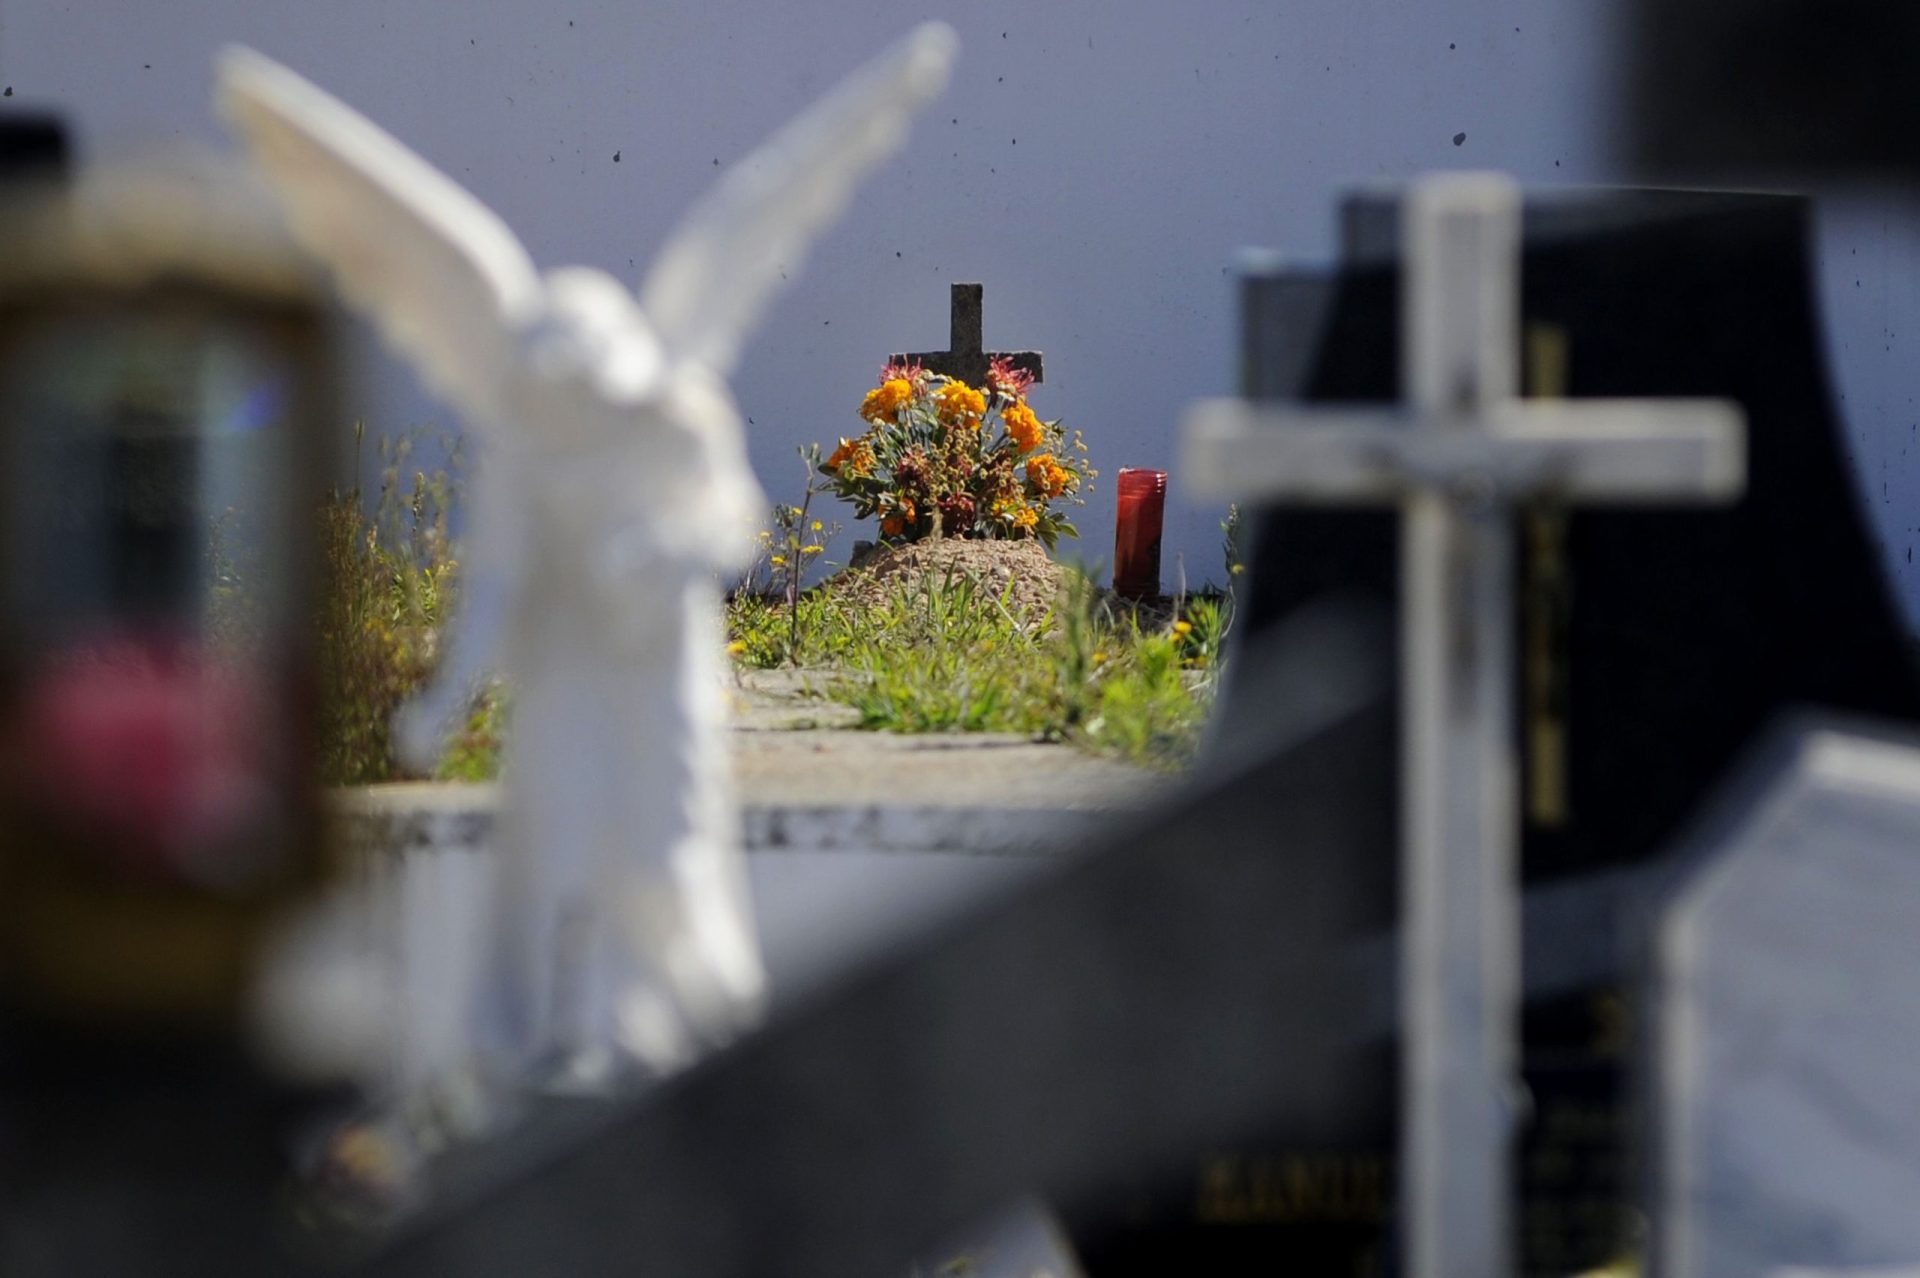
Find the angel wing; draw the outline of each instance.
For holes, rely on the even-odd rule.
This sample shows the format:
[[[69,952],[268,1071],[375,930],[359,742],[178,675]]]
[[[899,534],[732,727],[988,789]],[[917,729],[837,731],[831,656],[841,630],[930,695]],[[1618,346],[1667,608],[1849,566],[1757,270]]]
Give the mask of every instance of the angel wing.
[[[957,35],[944,23],[927,22],[867,64],[735,167],[686,214],[655,259],[640,290],[641,307],[668,350],[676,357],[697,360],[724,377],[731,372],[742,339],[782,281],[782,271],[798,267],[810,242],[843,212],[860,177],[901,146],[914,111],[944,88],[958,46]]]
[[[484,426],[497,419],[499,378],[511,362],[512,331],[539,312],[541,281],[529,255],[501,220],[473,196],[362,115],[283,66],[250,49],[231,45],[219,55],[217,100],[221,112],[242,136],[281,200],[295,236],[330,267],[346,300],[370,317],[389,342],[414,364],[428,387]]]

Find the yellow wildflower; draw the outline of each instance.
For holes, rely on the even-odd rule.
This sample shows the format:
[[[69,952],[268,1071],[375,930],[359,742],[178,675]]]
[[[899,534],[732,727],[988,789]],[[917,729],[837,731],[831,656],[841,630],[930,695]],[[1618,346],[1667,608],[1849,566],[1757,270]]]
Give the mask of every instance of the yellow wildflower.
[[[1108,654],[1103,650],[1095,650],[1092,654],[1092,662],[1096,665],[1105,664],[1108,660]]]
[[[726,650],[730,655],[740,655],[745,653],[748,646],[744,640],[734,640],[727,645]]]
[[[912,385],[907,379],[895,378],[884,381],[880,386],[867,393],[859,411],[861,417],[874,424],[895,423],[900,408],[912,399]]]
[[[785,566],[787,561],[783,556],[776,555],[771,558],[771,564],[775,566]]]
[[[1173,623],[1172,630],[1176,636],[1183,637],[1191,633],[1192,627],[1190,623],[1184,620],[1179,620]]]
[[[1002,409],[1002,419],[1008,436],[1014,440],[1022,454],[1031,453],[1042,441],[1044,430],[1043,425],[1024,400],[1017,400]]]
[[[822,530],[823,526],[822,521],[817,519],[812,521],[811,526],[811,530],[817,532]]]
[[[935,399],[940,421],[949,427],[978,426],[983,419],[986,408],[986,400],[983,393],[957,381],[948,381],[936,392]]]
[[[824,546],[817,544],[811,544],[802,547],[800,553],[804,555],[818,554],[822,552]]]
[[[1012,521],[1015,526],[1022,530],[1030,530],[1038,523],[1038,513],[1032,506],[1022,506],[1013,516]]]

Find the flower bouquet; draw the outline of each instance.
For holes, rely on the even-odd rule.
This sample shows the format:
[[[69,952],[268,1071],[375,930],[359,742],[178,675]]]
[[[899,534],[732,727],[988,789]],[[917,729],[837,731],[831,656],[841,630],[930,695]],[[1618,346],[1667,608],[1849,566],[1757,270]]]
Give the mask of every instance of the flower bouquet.
[[[832,491],[853,505],[856,518],[879,517],[882,542],[896,544],[940,536],[1006,540],[1036,538],[1051,550],[1060,536],[1079,536],[1062,507],[1082,504],[1097,473],[1085,462],[1086,448],[1077,430],[1069,438],[1057,421],[1041,421],[1025,399],[1032,379],[1003,360],[994,360],[982,388],[908,364],[889,364],[858,410],[869,429],[854,439],[843,438],[819,469]]]

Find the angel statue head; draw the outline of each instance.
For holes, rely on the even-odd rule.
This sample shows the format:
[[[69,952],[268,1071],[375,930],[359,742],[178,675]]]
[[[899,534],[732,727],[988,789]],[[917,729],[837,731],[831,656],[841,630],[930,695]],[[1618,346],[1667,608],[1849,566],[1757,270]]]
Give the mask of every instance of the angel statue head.
[[[519,970],[484,983],[511,992],[508,1021],[530,1049],[550,1053],[608,1041],[657,1064],[719,1036],[730,1009],[754,1004],[761,981],[726,779],[718,573],[745,567],[765,504],[747,462],[740,415],[726,384],[749,328],[813,241],[848,205],[857,180],[900,146],[913,111],[944,86],[958,43],[949,27],[930,22],[871,61],[728,172],[668,236],[635,296],[605,272],[581,266],[540,273],[504,222],[465,190],[364,117],[276,62],[242,48],[222,53],[218,100],[279,198],[293,234],[331,269],[341,292],[463,417],[480,444],[455,632],[433,688],[396,724],[403,759],[424,766],[482,674],[506,673],[514,687],[505,818],[518,921],[492,942]]]

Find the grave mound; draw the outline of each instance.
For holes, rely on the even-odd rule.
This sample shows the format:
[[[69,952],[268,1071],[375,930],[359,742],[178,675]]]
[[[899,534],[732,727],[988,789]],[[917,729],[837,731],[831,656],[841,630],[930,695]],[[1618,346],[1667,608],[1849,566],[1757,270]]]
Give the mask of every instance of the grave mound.
[[[1036,622],[1054,607],[1065,587],[1065,568],[1051,560],[1040,543],[1032,540],[983,540],[956,538],[936,538],[896,546],[876,545],[857,553],[848,567],[824,585],[840,601],[863,606],[880,605],[903,586],[909,595],[918,594],[928,583],[936,587],[948,579],[971,578],[984,593],[1006,600],[1008,607]]]

